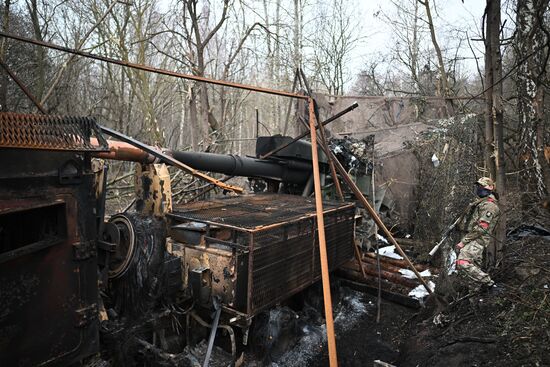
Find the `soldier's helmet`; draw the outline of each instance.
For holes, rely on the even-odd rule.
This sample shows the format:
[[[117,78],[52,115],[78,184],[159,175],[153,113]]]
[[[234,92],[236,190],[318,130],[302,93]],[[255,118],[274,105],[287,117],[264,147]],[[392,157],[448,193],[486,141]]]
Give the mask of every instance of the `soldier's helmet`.
[[[487,177],[482,177],[476,181],[476,184],[478,184],[484,188],[493,191],[495,188],[495,184],[493,180],[491,178]]]

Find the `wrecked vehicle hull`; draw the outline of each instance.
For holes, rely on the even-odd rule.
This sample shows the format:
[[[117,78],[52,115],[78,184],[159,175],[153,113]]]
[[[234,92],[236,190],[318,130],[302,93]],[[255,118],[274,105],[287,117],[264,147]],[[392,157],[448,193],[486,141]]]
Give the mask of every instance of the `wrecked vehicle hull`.
[[[0,366],[69,365],[99,351],[98,299],[96,245],[96,219],[91,209],[95,206],[93,191],[93,175],[90,170],[89,162],[73,153],[61,152],[42,152],[26,150],[7,149],[0,151],[0,161],[4,162],[0,176],[0,296]]]

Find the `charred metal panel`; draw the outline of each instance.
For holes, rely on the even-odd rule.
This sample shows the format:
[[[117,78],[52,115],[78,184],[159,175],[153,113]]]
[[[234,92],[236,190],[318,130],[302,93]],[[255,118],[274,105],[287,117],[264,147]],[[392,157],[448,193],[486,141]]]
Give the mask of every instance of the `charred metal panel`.
[[[96,223],[93,209],[95,205],[93,183],[89,157],[69,152],[56,152],[0,148],[0,161],[4,164],[0,176],[0,366],[68,365],[98,351],[97,288],[96,233]]]
[[[208,269],[211,275],[210,290],[212,296],[217,296],[230,308],[249,315],[253,315],[291,296],[320,279],[320,271],[315,204],[313,200],[297,196],[285,195],[261,194],[214,200],[176,207],[170,216],[177,222],[200,222],[209,224],[199,244],[185,243],[185,276],[189,277],[191,271]],[[355,204],[327,202],[325,206],[325,226],[327,234],[327,250],[329,258],[329,269],[333,270],[353,258],[353,233]],[[178,242],[178,233],[171,237]],[[189,287],[189,278],[184,281]]]

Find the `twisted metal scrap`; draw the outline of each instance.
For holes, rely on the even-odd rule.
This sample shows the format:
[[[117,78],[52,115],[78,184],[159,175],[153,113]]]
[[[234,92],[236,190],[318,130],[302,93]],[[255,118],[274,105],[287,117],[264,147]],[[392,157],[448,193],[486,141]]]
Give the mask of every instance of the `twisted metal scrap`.
[[[19,148],[70,151],[88,151],[93,152],[104,151],[108,151],[108,144],[102,134],[95,120],[89,117],[71,117],[46,115],[24,114],[8,112],[0,113],[0,148]],[[92,145],[90,140],[93,137],[97,138],[99,145]]]

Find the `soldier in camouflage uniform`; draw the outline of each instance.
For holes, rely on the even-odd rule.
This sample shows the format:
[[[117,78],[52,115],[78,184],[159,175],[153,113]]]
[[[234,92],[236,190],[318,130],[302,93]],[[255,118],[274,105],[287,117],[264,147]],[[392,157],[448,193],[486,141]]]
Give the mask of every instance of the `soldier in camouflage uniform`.
[[[479,198],[474,203],[470,204],[470,209],[463,219],[460,226],[466,233],[455,247],[459,252],[456,267],[459,274],[467,281],[470,291],[478,291],[483,286],[490,287],[494,285],[494,282],[489,275],[481,269],[483,262],[483,257],[485,250],[494,238],[494,233],[500,216],[500,212],[494,192],[495,185],[492,179],[483,176],[476,183],[476,192]]]

